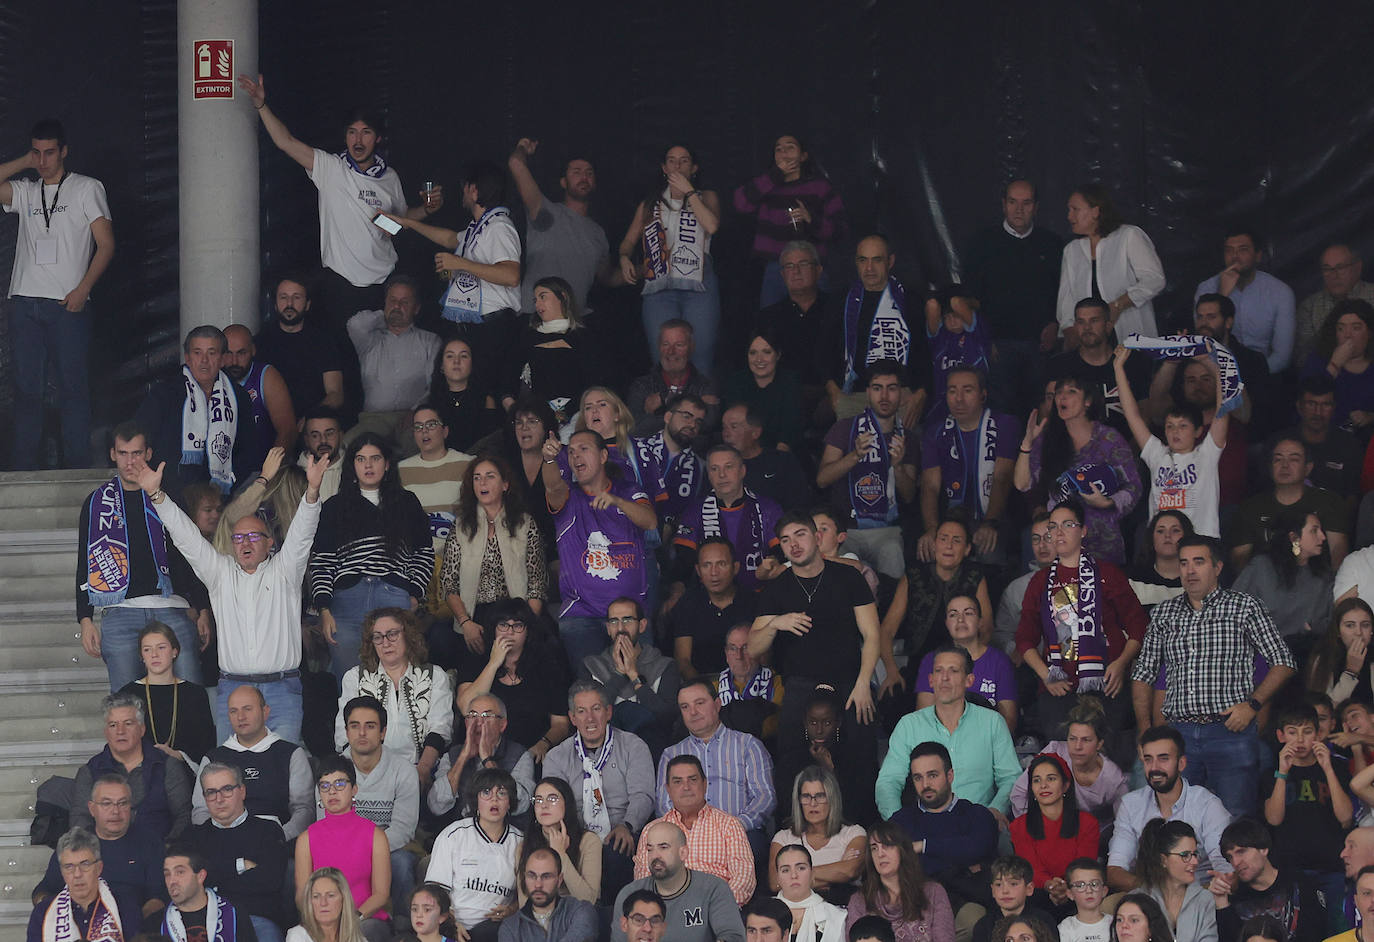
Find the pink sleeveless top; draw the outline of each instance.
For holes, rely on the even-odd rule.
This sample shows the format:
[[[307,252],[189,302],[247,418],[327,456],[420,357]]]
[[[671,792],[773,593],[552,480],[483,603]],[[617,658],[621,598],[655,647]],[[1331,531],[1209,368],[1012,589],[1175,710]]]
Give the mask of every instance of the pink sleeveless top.
[[[328,814],[306,830],[313,869],[329,866],[338,868],[344,876],[354,897],[354,905],[359,906],[371,896],[372,854],[376,825],[352,809],[339,815]],[[376,918],[389,918],[386,913],[378,911]]]

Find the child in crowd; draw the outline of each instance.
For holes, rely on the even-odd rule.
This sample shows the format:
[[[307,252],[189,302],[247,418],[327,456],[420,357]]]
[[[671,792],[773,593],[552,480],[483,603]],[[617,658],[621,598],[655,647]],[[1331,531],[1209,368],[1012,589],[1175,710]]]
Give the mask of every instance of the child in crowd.
[[[1075,907],[1075,913],[1062,920],[1058,927],[1061,942],[1111,942],[1112,918],[1103,912],[1102,907],[1107,891],[1105,867],[1096,859],[1084,857],[1071,861],[1065,872],[1069,896]]]
[[[1357,774],[1374,763],[1374,713],[1369,704],[1352,698],[1341,703],[1338,707],[1337,712],[1341,725],[1341,731],[1332,735],[1331,740],[1335,745],[1351,749],[1350,768],[1351,774]]]
[[[1202,413],[1196,406],[1182,401],[1175,404],[1165,417],[1163,442],[1152,434],[1141,413],[1127,377],[1125,363],[1131,351],[1119,345],[1115,351],[1114,368],[1122,409],[1142,459],[1149,468],[1151,489],[1148,509],[1150,516],[1162,510],[1179,510],[1187,514],[1197,533],[1220,538],[1219,508],[1220,498],[1219,462],[1226,443],[1228,419],[1222,412],[1222,384],[1217,377],[1217,415],[1205,437]],[[1210,358],[1203,358],[1215,374],[1218,368]]]
[[[991,893],[998,909],[988,913],[975,924],[972,931],[972,942],[1004,942],[991,939],[991,932],[994,925],[1004,917],[1024,914],[1038,918],[1047,926],[1055,926],[1055,921],[1044,911],[1027,904],[1035,890],[1033,881],[1034,875],[1032,866],[1025,858],[1015,855],[1009,855],[995,859],[990,866]]]
[[[965,288],[956,284],[938,291],[925,302],[926,333],[929,340],[934,374],[932,388],[941,392],[933,409],[943,415],[945,409],[943,392],[949,372],[957,368],[974,368],[986,375],[989,370],[989,355],[992,345],[986,326],[976,313],[975,302]]]

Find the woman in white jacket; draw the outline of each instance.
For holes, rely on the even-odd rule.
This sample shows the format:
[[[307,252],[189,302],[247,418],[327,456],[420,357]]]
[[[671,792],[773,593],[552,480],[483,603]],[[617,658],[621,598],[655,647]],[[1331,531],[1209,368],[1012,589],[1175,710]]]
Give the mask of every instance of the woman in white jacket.
[[[812,888],[812,859],[810,851],[800,843],[784,846],[777,854],[775,860],[779,885],[777,897],[791,909],[793,917],[793,939],[797,942],[844,942],[846,910],[825,901]]]
[[[1112,323],[1120,341],[1133,333],[1149,336],[1158,336],[1152,300],[1165,287],[1165,277],[1161,262],[1149,237],[1139,228],[1124,222],[1104,188],[1097,185],[1084,185],[1074,190],[1068,201],[1068,222],[1076,238],[1064,246],[1057,304],[1057,320],[1071,347],[1075,344],[1074,307],[1083,298],[1097,297],[1108,303]]]

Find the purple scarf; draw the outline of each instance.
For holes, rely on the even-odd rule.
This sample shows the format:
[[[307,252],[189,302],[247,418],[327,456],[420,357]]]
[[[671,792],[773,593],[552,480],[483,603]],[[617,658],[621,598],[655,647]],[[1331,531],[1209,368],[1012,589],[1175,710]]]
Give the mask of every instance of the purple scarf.
[[[886,287],[877,305],[869,337],[858,338],[859,319],[865,292],[862,283],[855,284],[846,298],[844,313],[845,367],[845,392],[852,392],[859,375],[866,366],[881,359],[893,359],[907,366],[911,345],[911,332],[905,317],[906,305],[903,285],[895,278],[890,276]],[[863,344],[862,362],[856,361],[855,352],[861,340]]]
[[[116,476],[92,493],[88,499],[87,568],[88,578],[84,587],[92,605],[98,607],[114,606],[124,601],[131,583],[131,555],[122,481]],[[163,525],[147,494],[140,491],[143,504],[148,540],[158,571],[158,589],[163,598],[173,593]]]
[[[859,436],[870,431],[874,433],[873,443],[848,474],[847,485],[855,520],[862,526],[865,522],[872,527],[890,526],[895,508],[895,477],[891,471],[888,447],[876,414],[870,407],[853,420],[848,441],[848,448],[853,449]],[[903,434],[900,423],[894,421],[894,435]]]
[[[1066,681],[1068,677],[1063,665],[1067,661],[1075,662],[1078,676],[1077,693],[1102,690],[1105,670],[1107,647],[1099,613],[1098,598],[1098,575],[1091,555],[1081,554],[1079,558],[1077,583],[1055,589],[1058,575],[1058,559],[1050,564],[1045,594],[1042,604],[1042,629],[1047,651],[1049,667],[1048,682]]]
[[[746,487],[742,490],[744,499],[749,505],[749,528],[747,537],[743,527],[732,541],[736,557],[747,571],[755,572],[761,564],[768,550],[768,541],[765,531],[762,504],[756,495]],[[701,539],[726,536],[721,525],[719,504],[714,489],[704,497],[700,511]]]
[[[953,415],[947,415],[940,432],[940,465],[945,497],[949,501],[957,501],[976,510],[976,516],[980,519],[986,516],[993,482],[993,471],[995,466],[999,431],[997,420],[991,410],[984,408],[977,431],[977,455],[963,454],[963,436]],[[976,495],[960,494],[970,461],[976,461]]]

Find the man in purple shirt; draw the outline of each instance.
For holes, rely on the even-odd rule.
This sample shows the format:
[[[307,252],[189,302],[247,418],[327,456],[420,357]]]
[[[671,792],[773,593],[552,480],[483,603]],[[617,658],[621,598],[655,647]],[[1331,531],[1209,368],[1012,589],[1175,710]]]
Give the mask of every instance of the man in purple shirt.
[[[608,468],[609,453],[605,440],[597,433],[586,429],[573,434],[567,448],[568,465],[573,478],[571,487],[560,475],[557,460],[561,447],[552,433],[544,444],[542,473],[549,510],[554,514],[560,565],[560,591],[564,602],[558,614],[560,635],[571,664],[580,664],[583,658],[600,652],[604,645],[604,616],[612,601],[622,596],[645,602],[647,590],[644,533],[657,527],[657,518],[646,493],[630,478]]]

